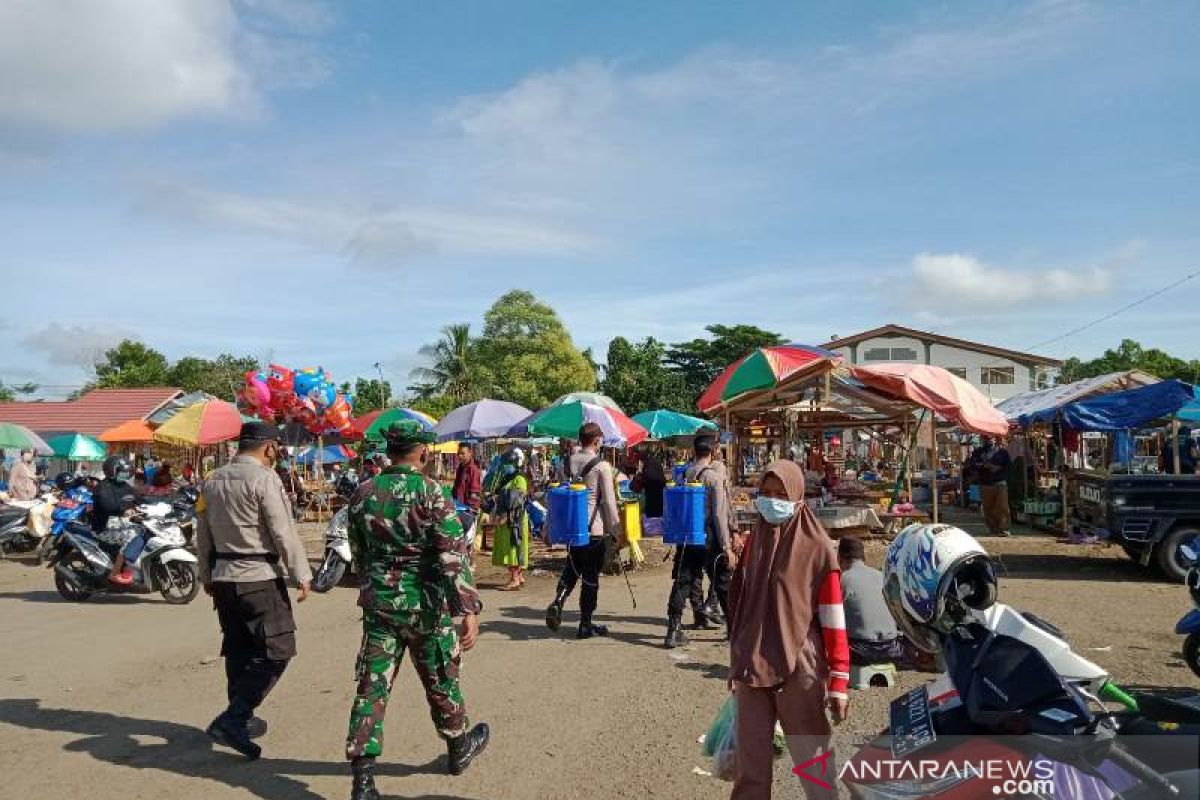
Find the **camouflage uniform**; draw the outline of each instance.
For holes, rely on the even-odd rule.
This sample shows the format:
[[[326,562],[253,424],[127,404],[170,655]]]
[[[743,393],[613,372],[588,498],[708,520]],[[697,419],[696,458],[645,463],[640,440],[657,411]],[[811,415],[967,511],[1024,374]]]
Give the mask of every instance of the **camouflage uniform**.
[[[409,467],[394,467],[361,486],[350,503],[349,538],[354,558],[365,578],[358,603],[363,609],[363,640],[357,663],[357,695],[351,712],[346,749],[348,759],[381,755],[384,717],[393,679],[407,648],[422,682],[435,728],[444,739],[460,736],[468,731],[468,720],[458,680],[461,650],[451,616],[481,611],[481,603],[474,585],[466,537],[450,499],[438,484]]]

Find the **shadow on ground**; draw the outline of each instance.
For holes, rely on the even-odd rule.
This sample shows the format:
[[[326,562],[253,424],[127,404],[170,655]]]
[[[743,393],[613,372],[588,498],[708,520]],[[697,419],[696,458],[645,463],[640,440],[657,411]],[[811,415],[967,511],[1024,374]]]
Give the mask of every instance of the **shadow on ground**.
[[[264,800],[323,800],[323,796],[313,792],[301,778],[311,776],[344,776],[347,796],[349,792],[349,768],[345,761],[311,761],[265,757],[255,762],[248,762],[238,754],[216,749],[202,730],[173,722],[121,716],[105,712],[44,708],[37,699],[0,699],[0,722],[29,730],[77,734],[77,738],[64,745],[65,751],[85,753],[100,761],[136,770],[159,770],[187,777],[215,781],[236,789],[243,789]],[[425,764],[413,766],[381,762],[376,769],[380,778],[404,777],[421,774],[445,774],[444,757]],[[467,800],[456,795],[425,795],[423,800]],[[146,737],[157,741],[145,744]]]

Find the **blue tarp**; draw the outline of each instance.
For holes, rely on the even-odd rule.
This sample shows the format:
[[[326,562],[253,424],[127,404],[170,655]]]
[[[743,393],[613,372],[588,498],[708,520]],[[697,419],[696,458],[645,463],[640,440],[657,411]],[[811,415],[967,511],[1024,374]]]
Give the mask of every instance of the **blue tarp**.
[[[1135,428],[1157,419],[1171,416],[1195,400],[1193,387],[1178,380],[1169,380],[1133,389],[1099,396],[1069,404],[1061,408],[1062,421],[1070,428],[1085,431],[1114,431]]]
[[[325,465],[345,462],[351,460],[345,448],[340,445],[326,445],[321,452],[320,462]],[[295,459],[297,464],[308,466],[317,463],[317,449],[312,447],[298,454]]]
[[[1200,386],[1195,386],[1193,390],[1195,398],[1191,403],[1181,409],[1178,413],[1178,417],[1182,420],[1193,422],[1200,422]]]

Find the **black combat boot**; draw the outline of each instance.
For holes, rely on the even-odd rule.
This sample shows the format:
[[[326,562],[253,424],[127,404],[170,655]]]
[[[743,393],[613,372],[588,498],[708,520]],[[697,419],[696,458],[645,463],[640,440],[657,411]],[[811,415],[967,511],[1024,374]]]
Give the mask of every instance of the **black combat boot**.
[[[664,644],[667,649],[671,649],[688,645],[688,640],[682,629],[682,622],[681,615],[677,615],[669,618],[668,625],[668,630],[665,639]]]
[[[253,710],[236,698],[230,705],[228,709],[211,722],[206,731],[207,735],[215,742],[235,750],[252,760],[257,760],[261,755],[261,747],[252,740],[247,725]]]
[[[710,622],[710,618],[706,609],[699,612],[694,612],[694,622],[692,628],[694,630],[712,630],[717,627]]]
[[[456,776],[463,774],[475,758],[484,752],[490,739],[490,729],[486,723],[481,723],[474,726],[469,732],[447,740],[448,750],[448,773]]]
[[[557,631],[561,624],[563,608],[569,594],[560,588],[551,604],[547,607],[545,621],[548,628],[552,631]]]
[[[374,779],[375,757],[360,757],[352,760],[353,779],[351,800],[380,800],[380,795],[375,785]]]

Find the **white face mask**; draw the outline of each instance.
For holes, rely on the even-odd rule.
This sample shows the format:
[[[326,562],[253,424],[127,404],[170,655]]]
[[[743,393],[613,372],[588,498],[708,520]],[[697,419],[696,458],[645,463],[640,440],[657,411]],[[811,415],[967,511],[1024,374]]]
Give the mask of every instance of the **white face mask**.
[[[756,508],[761,516],[771,525],[781,525],[785,523],[795,515],[797,503],[792,501],[760,496],[755,499]]]

